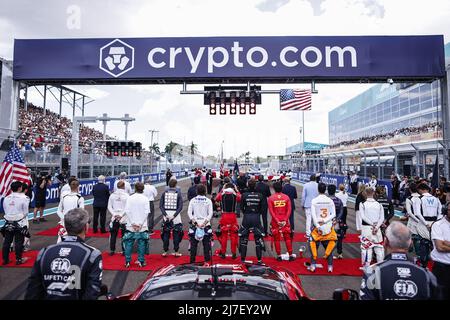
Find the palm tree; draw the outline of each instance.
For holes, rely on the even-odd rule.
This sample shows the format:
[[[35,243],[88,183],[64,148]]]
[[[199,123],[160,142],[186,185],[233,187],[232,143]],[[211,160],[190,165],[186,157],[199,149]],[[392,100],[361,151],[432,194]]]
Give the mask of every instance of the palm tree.
[[[153,145],[149,147],[150,152],[154,153],[152,154],[160,155],[161,151],[160,152],[160,148],[158,144],[159,143],[153,143]]]
[[[178,145],[176,142],[170,141],[165,147],[165,153],[167,158],[167,156],[169,157],[168,159],[171,164],[172,162],[171,153],[172,155],[172,153]]]

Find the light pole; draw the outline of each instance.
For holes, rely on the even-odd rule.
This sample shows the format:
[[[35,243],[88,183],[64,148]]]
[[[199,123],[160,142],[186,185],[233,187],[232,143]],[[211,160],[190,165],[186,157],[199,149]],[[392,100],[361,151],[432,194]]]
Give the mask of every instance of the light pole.
[[[159,131],[151,129],[152,130],[147,130],[151,133],[151,137],[150,154],[150,168],[151,174],[153,171],[153,137],[154,133],[159,133]]]

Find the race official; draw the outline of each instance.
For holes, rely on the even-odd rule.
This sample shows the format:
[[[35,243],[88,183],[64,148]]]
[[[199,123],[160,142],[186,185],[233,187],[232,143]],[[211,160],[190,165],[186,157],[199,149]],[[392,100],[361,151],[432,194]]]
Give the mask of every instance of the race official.
[[[446,203],[446,215],[441,219],[432,225],[431,233],[431,237],[434,245],[434,249],[431,253],[431,258],[434,262],[432,272],[436,276],[438,284],[441,286],[443,296],[441,297],[445,300],[450,300],[450,203]]]
[[[381,262],[384,258],[383,237],[380,227],[382,226],[384,219],[384,210],[382,205],[374,199],[374,189],[369,187],[365,189],[366,197],[366,201],[360,204],[360,211],[362,223],[361,238],[361,259],[363,268],[371,265],[373,250],[375,253],[377,262]]]
[[[73,179],[70,184],[71,192],[67,194],[61,199],[57,210],[57,214],[60,218],[58,234],[58,238],[57,242],[61,242],[61,236],[67,235],[64,225],[64,218],[65,214],[71,210],[76,208],[80,208],[84,209],[85,205],[84,204],[84,198],[78,193],[79,187],[79,180]]]
[[[242,224],[238,232],[240,241],[239,246],[242,263],[246,260],[248,242],[250,233],[253,232],[255,244],[258,264],[262,264],[262,251],[265,250],[264,239],[265,235],[261,226],[261,213],[264,208],[264,196],[255,190],[256,182],[253,178],[248,181],[248,192],[243,193],[241,200],[241,204],[243,216]]]
[[[150,207],[150,213],[148,217],[148,223],[149,235],[155,234],[154,233],[153,229],[154,227],[154,210],[155,212],[154,206],[154,202],[158,193],[156,188],[151,183],[151,179],[149,176],[146,181],[144,187],[144,195],[148,198]]]
[[[123,240],[126,228],[126,225],[124,216],[124,212],[127,201],[130,196],[128,194],[125,190],[125,185],[124,181],[119,181],[117,185],[117,191],[111,194],[108,201],[108,210],[111,214],[110,227],[110,256],[114,255],[116,248],[116,241],[119,230],[121,231]],[[123,248],[123,244],[122,242],[122,250]]]
[[[28,213],[29,199],[21,193],[22,191],[22,182],[18,181],[13,181],[10,186],[12,193],[6,197],[3,202],[5,225],[1,228],[1,232],[4,237],[3,248],[3,265],[7,265],[9,261],[10,246],[14,242],[15,255],[16,259],[16,265],[19,265],[23,263],[22,255],[24,248],[24,242],[25,236],[28,232],[29,234],[27,217]]]
[[[325,183],[318,183],[318,196],[311,201],[311,216],[314,229],[312,230],[309,242],[311,253],[311,262],[310,271],[315,273],[316,266],[316,262],[318,255],[318,246],[322,245],[325,249],[324,258],[327,259],[328,269],[329,273],[333,272],[333,256],[332,254],[338,238],[333,226],[333,221],[336,217],[336,209],[333,200],[325,195],[327,187]]]
[[[413,262],[408,259],[407,253],[411,244],[411,237],[408,228],[400,222],[394,220],[386,230],[385,244],[384,244],[387,254],[384,261],[380,262],[365,269],[360,291],[360,298],[363,300],[412,300],[439,299],[440,295],[437,286],[436,277],[426,269],[418,266]]]
[[[202,241],[204,258],[205,262],[211,261],[211,247],[212,235],[213,235],[210,222],[213,216],[213,208],[212,201],[206,197],[206,187],[202,184],[197,184],[197,196],[190,200],[187,213],[190,221],[189,231],[190,249],[190,263],[194,263],[196,258],[197,253],[198,243]]]
[[[89,226],[89,213],[80,207],[67,212],[64,217],[64,224],[67,231],[67,235],[62,237],[62,241],[56,245],[52,245],[41,250],[38,255],[30,276],[25,296],[25,300],[96,300],[99,296],[101,292],[102,280],[102,257],[100,251],[88,245],[84,242],[85,236]]]
[[[144,184],[140,182],[135,184],[135,193],[127,199],[124,211],[126,226],[126,231],[123,237],[123,241],[125,252],[125,267],[129,269],[131,261],[131,256],[134,243],[137,242],[138,266],[142,267],[146,266],[145,255],[148,249],[149,236],[148,231],[148,216],[150,212],[150,208],[148,198],[143,194]]]
[[[106,233],[106,213],[110,192],[109,188],[105,183],[105,176],[101,175],[98,178],[98,183],[93,187],[92,194],[94,198],[93,205],[93,232],[97,234],[98,228],[99,220],[100,218],[100,229],[101,233]]]

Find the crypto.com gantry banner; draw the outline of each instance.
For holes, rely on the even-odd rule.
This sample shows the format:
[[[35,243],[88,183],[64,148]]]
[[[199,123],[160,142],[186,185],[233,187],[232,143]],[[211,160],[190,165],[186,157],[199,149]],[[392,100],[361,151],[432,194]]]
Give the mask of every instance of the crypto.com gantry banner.
[[[261,82],[291,79],[302,80],[331,81],[366,79],[376,80],[389,78],[398,79],[412,79],[435,78],[445,76],[443,36],[346,36],[235,37],[159,38],[85,39],[61,39],[15,40],[14,51],[14,80],[30,80],[81,81],[96,80],[110,82],[130,82],[141,80],[164,82],[198,81],[216,79],[241,80],[256,79]]]

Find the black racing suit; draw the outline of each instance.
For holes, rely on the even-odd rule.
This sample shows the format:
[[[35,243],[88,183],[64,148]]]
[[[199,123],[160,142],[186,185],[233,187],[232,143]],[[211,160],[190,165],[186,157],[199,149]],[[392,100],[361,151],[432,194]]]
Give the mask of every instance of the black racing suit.
[[[183,208],[183,201],[180,189],[174,188],[169,188],[162,193],[160,200],[160,209],[164,218],[168,218],[168,212],[173,212],[173,220],[171,221],[163,219],[161,230],[161,237],[163,241],[163,248],[166,253],[169,249],[170,235],[172,231],[173,234],[173,239],[174,251],[178,253],[179,245],[181,242],[184,234],[183,230],[183,226],[180,219],[177,219]]]
[[[25,296],[25,300],[96,300],[99,296],[102,283],[102,257],[100,251],[86,244],[81,238],[74,236],[63,236],[61,242],[47,247],[41,250],[33,267]]]
[[[252,189],[242,195],[241,202],[243,216],[242,225],[239,230],[238,234],[240,238],[239,245],[241,260],[245,261],[249,236],[250,232],[253,232],[255,242],[257,259],[261,261],[262,255],[262,250],[264,250],[264,235],[261,223],[261,215],[264,208],[264,198],[262,194]]]
[[[405,253],[393,253],[386,256],[385,260],[368,268],[365,273],[361,284],[360,297],[363,300],[411,300],[440,299],[440,294],[438,288],[437,281],[434,275],[426,269],[419,266],[410,261]]]

